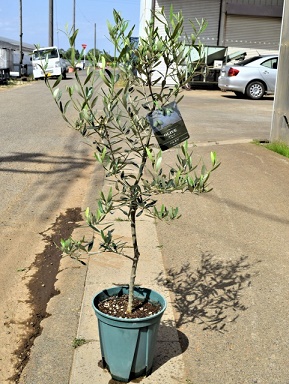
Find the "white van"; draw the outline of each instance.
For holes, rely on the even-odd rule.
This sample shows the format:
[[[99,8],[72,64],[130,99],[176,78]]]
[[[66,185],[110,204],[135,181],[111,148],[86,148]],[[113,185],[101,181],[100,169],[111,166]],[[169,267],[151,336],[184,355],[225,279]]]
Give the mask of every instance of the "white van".
[[[57,77],[61,75],[66,78],[67,67],[65,62],[62,58],[56,45],[51,47],[47,47],[35,49],[32,56],[33,74],[34,78],[37,79],[45,77],[45,75],[50,76]]]

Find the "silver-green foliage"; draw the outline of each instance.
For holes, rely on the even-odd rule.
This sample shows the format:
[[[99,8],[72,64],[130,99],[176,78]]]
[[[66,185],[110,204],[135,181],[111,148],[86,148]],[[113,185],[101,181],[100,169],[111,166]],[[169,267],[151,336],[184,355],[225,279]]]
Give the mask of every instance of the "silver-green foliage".
[[[174,13],[171,8],[168,18],[163,10],[153,16],[146,26],[146,37],[140,37],[137,48],[131,41],[134,29],[129,29],[128,23],[114,10],[114,25],[108,23],[109,36],[114,46],[114,60],[108,68],[106,55],[102,55],[102,69],[88,68],[84,81],[75,73],[76,84],[66,88],[65,99],[59,85],[61,77],[53,84],[46,82],[52,93],[55,101],[65,120],[70,125],[93,143],[95,160],[103,166],[106,177],[115,182],[106,196],[102,191],[99,197],[97,209],[94,213],[88,208],[85,213],[86,222],[91,229],[100,235],[100,250],[119,253],[132,259],[130,286],[131,294],[134,284],[139,254],[136,229],[136,218],[145,213],[152,215],[160,219],[174,219],[180,216],[177,208],[168,208],[163,205],[157,207],[157,201],[160,194],[176,191],[199,193],[208,191],[208,180],[211,173],[218,166],[215,153],[211,153],[211,165],[208,170],[205,165],[194,164],[187,141],[182,144],[176,158],[176,165],[165,172],[162,167],[163,153],[153,144],[151,127],[145,115],[173,101],[179,103],[182,98],[180,94],[185,83],[189,81],[183,63],[193,65],[190,61],[192,49],[201,49],[200,45],[196,47],[197,39],[207,24],[203,20],[196,29],[192,23],[192,35],[184,37],[184,20],[181,13]],[[125,253],[127,245],[113,236],[113,224],[107,220],[107,214],[120,210],[131,224],[132,247],[134,251],[132,258]],[[93,241],[67,239],[61,242],[62,250],[74,257],[79,257],[78,251],[92,251]],[[157,19],[163,26],[165,34],[161,34],[159,29],[153,22]],[[69,38],[73,47],[77,32]],[[167,86],[169,76],[174,82],[173,86]],[[162,72],[158,69],[162,63]]]

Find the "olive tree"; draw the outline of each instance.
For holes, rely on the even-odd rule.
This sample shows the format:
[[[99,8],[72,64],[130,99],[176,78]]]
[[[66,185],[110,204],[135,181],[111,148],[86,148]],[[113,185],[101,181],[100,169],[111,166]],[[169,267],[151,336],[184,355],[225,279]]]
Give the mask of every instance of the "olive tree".
[[[86,77],[83,81],[76,71],[74,85],[66,87],[66,102],[59,86],[61,78],[53,83],[47,78],[46,82],[63,117],[70,126],[78,131],[93,144],[95,160],[102,165],[106,177],[114,184],[106,194],[103,190],[98,198],[97,210],[93,211],[87,208],[85,212],[86,223],[100,238],[100,250],[113,252],[130,258],[132,262],[129,283],[129,302],[127,313],[131,312],[134,286],[140,255],[137,238],[137,219],[143,214],[153,215],[159,219],[174,219],[179,217],[178,207],[169,208],[157,203],[160,195],[176,191],[198,193],[209,191],[208,182],[211,172],[219,166],[215,153],[211,153],[209,170],[204,164],[194,164],[187,140],[174,149],[176,164],[164,172],[162,165],[162,153],[153,138],[153,127],[149,118],[156,110],[164,111],[169,102],[180,103],[183,87],[190,79],[185,71],[184,62],[193,67],[198,65],[191,62],[192,51],[202,49],[197,43],[199,35],[206,26],[203,20],[196,26],[191,23],[192,31],[190,35],[184,36],[184,19],[181,13],[174,13],[172,7],[168,16],[162,11],[154,14],[151,21],[147,22],[144,37],[140,37],[137,45],[132,40],[134,28],[129,28],[129,23],[123,19],[117,11],[113,12],[114,24],[108,23],[109,36],[114,47],[113,62],[108,69],[105,53],[101,57],[102,69],[88,68]],[[118,210],[130,221],[131,235],[131,246],[113,237],[113,222],[109,222],[109,214]],[[75,240],[71,238],[61,241],[62,250],[80,261],[82,251],[91,252],[93,245],[93,240]],[[160,29],[153,23],[156,19],[162,24],[165,33],[161,34]],[[77,31],[69,38],[72,50]],[[78,112],[75,119],[70,112],[71,107]],[[133,256],[127,252],[128,247],[133,248]],[[168,78],[172,84],[168,86]],[[102,106],[97,108],[99,101]]]

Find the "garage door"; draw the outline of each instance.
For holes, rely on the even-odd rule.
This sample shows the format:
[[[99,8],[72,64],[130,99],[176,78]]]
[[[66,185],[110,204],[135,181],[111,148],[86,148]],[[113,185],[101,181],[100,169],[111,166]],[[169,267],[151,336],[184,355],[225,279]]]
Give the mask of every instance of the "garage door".
[[[225,45],[230,46],[245,48],[264,49],[269,51],[278,50],[279,46],[281,26],[281,19],[272,17],[258,17],[234,15],[228,15],[227,17],[225,31]]]
[[[219,23],[220,7],[220,0],[209,0],[195,1],[179,0],[174,2],[166,0],[156,0],[156,10],[160,10],[163,6],[167,14],[169,11],[172,4],[175,12],[182,11],[184,18],[184,33],[192,33],[192,28],[190,22],[196,23],[196,19],[200,21],[205,18],[208,23],[208,26],[201,36],[201,40],[203,44],[208,45],[217,45]]]
[[[173,1],[174,12],[178,12],[181,11],[184,17],[184,34],[191,34],[193,31],[190,21],[194,23],[197,29],[196,19],[200,21],[204,19],[208,22],[208,26],[199,38],[204,45],[213,46],[218,45],[219,14],[220,12],[220,0],[209,0],[195,1],[179,0],[174,2]],[[172,1],[164,0],[156,0],[156,11],[159,11],[163,6],[166,14],[169,15],[170,8],[172,4]],[[163,26],[157,19],[155,22],[159,29],[162,35],[165,35],[165,31]],[[163,62],[159,65],[158,69],[161,73],[165,73],[165,65]],[[174,84],[175,82],[172,78],[167,78],[168,84]],[[159,76],[157,74],[153,77]]]

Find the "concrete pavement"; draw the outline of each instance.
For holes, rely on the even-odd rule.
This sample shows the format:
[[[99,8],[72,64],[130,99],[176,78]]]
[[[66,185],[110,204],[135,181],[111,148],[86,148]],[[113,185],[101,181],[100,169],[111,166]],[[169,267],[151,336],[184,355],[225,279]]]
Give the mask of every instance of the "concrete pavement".
[[[289,384],[289,339],[286,325],[289,317],[289,276],[288,216],[288,172],[289,160],[252,143],[205,145],[196,148],[197,156],[206,156],[210,150],[216,150],[223,164],[212,177],[213,191],[205,195],[177,194],[163,197],[162,201],[173,206],[178,205],[183,215],[178,221],[168,224],[161,222],[156,225],[149,219],[142,219],[139,229],[142,258],[138,274],[138,282],[161,292],[166,296],[169,304],[161,325],[157,351],[152,375],[142,379],[142,383],[239,384],[259,383],[266,384]],[[100,355],[96,319],[91,307],[91,300],[95,292],[115,282],[127,281],[126,261],[114,256],[108,255],[90,259],[78,333],[78,337],[86,339],[88,343],[76,349],[73,361],[70,384],[112,383],[109,373],[98,366]],[[126,237],[130,230],[122,223],[117,223],[116,234]],[[170,285],[163,285],[164,279],[169,279]],[[172,157],[166,152],[167,162]]]
[[[161,243],[164,261],[176,305],[175,315],[179,332],[186,341],[182,346],[187,379],[193,384],[289,384],[289,339],[287,325],[289,314],[289,247],[288,243],[289,227],[288,169],[289,160],[273,152],[250,143],[197,147],[196,152],[205,157],[208,150],[215,149],[222,164],[212,177],[213,191],[208,194],[198,196],[182,195],[176,201],[183,216],[169,227],[162,222],[157,224],[159,239]],[[164,196],[164,203],[172,203],[170,197]]]

